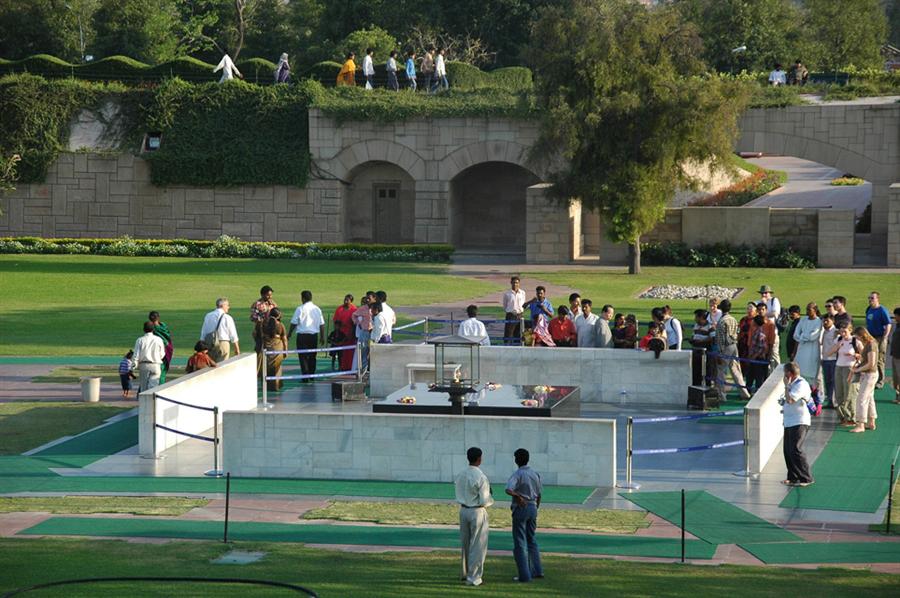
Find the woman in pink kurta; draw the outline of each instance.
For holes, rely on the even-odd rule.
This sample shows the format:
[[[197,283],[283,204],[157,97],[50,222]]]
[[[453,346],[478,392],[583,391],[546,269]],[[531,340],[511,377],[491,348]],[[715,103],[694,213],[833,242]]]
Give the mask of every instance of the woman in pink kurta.
[[[343,304],[336,309],[333,317],[334,329],[336,333],[335,346],[356,346],[355,325],[352,319],[353,315],[356,311],[356,307],[353,303],[354,298],[352,294],[347,294],[344,299]],[[355,350],[343,350],[339,352],[339,362],[341,371],[347,371],[353,369]]]

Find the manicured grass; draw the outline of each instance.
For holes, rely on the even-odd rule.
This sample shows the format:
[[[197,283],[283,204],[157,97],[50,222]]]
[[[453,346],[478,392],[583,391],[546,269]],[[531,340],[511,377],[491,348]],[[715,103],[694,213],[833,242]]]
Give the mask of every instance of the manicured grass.
[[[286,321],[290,319],[302,289],[311,289],[316,303],[329,315],[348,292],[358,298],[367,290],[387,290],[392,305],[417,305],[443,300],[462,300],[496,290],[496,285],[473,279],[446,276],[446,266],[420,264],[289,260],[156,258],[67,255],[1,255],[0,260],[0,331],[0,355],[107,355],[120,357],[133,346],[149,310],[158,310],[173,332],[177,363],[184,363],[199,335],[203,315],[215,307],[216,297],[229,296],[243,350],[253,350],[248,306],[258,297],[259,287],[268,284],[275,289],[274,300],[284,308]]]
[[[80,403],[14,402],[16,403],[0,403],[0,455],[15,455],[34,448],[61,437],[78,434],[101,424],[111,417],[129,409],[100,404]]]
[[[324,508],[310,510],[303,515],[303,519],[330,519],[342,521],[367,521],[381,524],[412,525],[437,524],[446,525],[457,525],[459,521],[459,507],[449,504],[334,501]],[[578,529],[607,533],[631,534],[650,525],[645,513],[640,511],[621,511],[602,509],[588,511],[568,509],[542,508],[539,513],[539,524],[541,528]],[[505,502],[490,509],[489,521],[492,528],[510,527],[510,512]]]
[[[314,549],[289,544],[255,543],[172,542],[164,545],[136,544],[107,540],[55,539],[0,539],[0,555],[5,565],[0,572],[0,591],[48,581],[105,576],[179,576],[247,578],[289,582],[308,587],[323,597],[434,598],[480,595],[502,598],[538,597],[639,596],[769,596],[789,588],[792,596],[896,596],[897,576],[854,570],[837,569],[803,570],[770,567],[673,565],[547,556],[543,560],[546,578],[526,585],[511,581],[516,569],[512,557],[489,555],[485,568],[484,586],[476,590],[459,582],[459,557],[455,550],[426,553],[353,553]],[[122,583],[62,587],[41,595],[90,596],[158,596],[187,595],[246,596],[298,595],[248,586],[216,586],[168,583],[152,584]],[[244,565],[214,565],[209,562],[234,549],[267,552],[261,561]]]
[[[124,513],[137,515],[180,516],[195,508],[206,506],[210,500],[168,497],[63,496],[65,497],[0,497],[0,513],[30,512],[34,511],[67,514],[105,514]]]
[[[758,301],[759,297],[757,291],[761,285],[769,284],[785,309],[792,304],[803,306],[814,300],[824,312],[824,301],[834,295],[842,295],[848,298],[848,308],[856,323],[863,324],[868,293],[873,290],[881,291],[882,303],[891,309],[900,302],[900,275],[859,272],[831,272],[823,270],[797,270],[752,268],[694,268],[648,267],[639,275],[627,275],[624,270],[596,272],[562,271],[528,275],[553,283],[573,287],[584,297],[592,299],[596,312],[604,303],[612,304],[617,312],[634,313],[642,322],[648,321],[651,307],[669,304],[686,327],[693,323],[693,309],[706,307],[705,300],[680,300],[636,299],[637,295],[650,286],[666,284],[695,285],[719,285],[746,289],[733,301],[733,315],[739,318],[744,315],[746,303],[751,300]],[[549,297],[555,306],[567,302],[565,297]],[[530,294],[534,289],[526,289]]]
[[[118,367],[110,366],[66,366],[54,368],[48,374],[36,376],[30,380],[34,383],[78,384],[82,377],[101,377],[108,381],[115,381],[119,380]],[[183,366],[173,366],[167,374],[166,379],[168,381],[185,374]],[[133,386],[136,387],[137,383],[133,380]]]

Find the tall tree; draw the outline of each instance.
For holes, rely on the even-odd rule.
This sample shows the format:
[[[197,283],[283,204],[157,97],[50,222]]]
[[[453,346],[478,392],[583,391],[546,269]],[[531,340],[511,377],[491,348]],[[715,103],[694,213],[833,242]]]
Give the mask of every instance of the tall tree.
[[[685,18],[697,26],[704,45],[703,55],[708,64],[722,72],[729,72],[770,70],[774,64],[780,62],[786,64],[800,56],[802,16],[801,8],[791,0],[675,0],[674,4]],[[745,50],[734,50],[746,46]]]
[[[91,50],[99,57],[114,55],[124,55],[147,62],[154,63],[165,61],[178,55],[180,37],[179,32],[179,13],[175,0],[101,0],[101,4],[94,16],[94,25],[97,35]]]
[[[9,59],[17,59],[40,53],[50,54],[66,60],[81,61],[86,47],[93,38],[92,16],[99,4],[99,0],[31,0],[27,2],[0,2],[0,56]]]
[[[737,118],[747,101],[744,86],[707,73],[705,64],[698,59],[700,41],[693,26],[683,22],[677,12],[669,7],[649,9],[633,0],[574,0],[569,7],[548,8],[536,24],[531,42],[531,59],[535,69],[536,92],[543,114],[539,139],[533,149],[531,159],[542,164],[550,179],[552,196],[563,203],[578,197],[586,208],[600,211],[610,240],[630,244],[630,273],[640,272],[640,236],[653,228],[664,217],[666,205],[678,187],[696,187],[698,183],[684,168],[685,164],[705,162],[716,168],[726,168],[737,132]]]
[[[878,68],[882,63],[880,52],[882,45],[887,42],[888,33],[886,13],[879,0],[804,0],[806,15],[806,28],[809,38],[809,45],[812,51],[811,63],[820,68],[831,71],[836,71],[852,65],[860,68],[867,67]]]

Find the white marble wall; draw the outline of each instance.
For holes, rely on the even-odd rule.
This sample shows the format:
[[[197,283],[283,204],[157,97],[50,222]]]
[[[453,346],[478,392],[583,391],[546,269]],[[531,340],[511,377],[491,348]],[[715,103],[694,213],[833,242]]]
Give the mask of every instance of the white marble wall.
[[[651,352],[618,349],[546,348],[491,346],[481,348],[481,382],[491,381],[508,384],[531,385],[543,384],[580,386],[582,402],[620,402],[643,404],[661,404],[683,408],[687,401],[687,390],[691,382],[690,351],[664,351],[658,360]],[[406,364],[416,362],[433,362],[434,348],[429,345],[374,345],[371,353],[370,396],[384,397],[408,383]]]
[[[193,434],[212,436],[213,413],[154,399],[155,394],[186,403],[207,407],[219,406],[219,422],[223,413],[231,409],[244,410],[256,408],[257,402],[256,354],[252,352],[230,358],[215,368],[208,368],[183,376],[144,392],[139,395],[139,450],[141,455],[148,456],[157,455],[183,441],[189,437],[154,428],[154,423]]]
[[[749,442],[746,448],[749,452],[749,468],[752,473],[761,473],[783,439],[783,424],[782,409],[778,402],[779,398],[784,394],[783,372],[780,366],[769,376],[745,407],[745,416],[747,420]]]
[[[466,466],[466,449],[478,445],[484,452],[482,468],[493,482],[504,482],[515,468],[513,453],[520,446],[531,452],[531,465],[541,473],[544,484],[614,487],[616,478],[616,420],[586,419],[382,414],[251,412],[229,411],[223,417],[224,467],[235,476],[451,482],[457,472]]]

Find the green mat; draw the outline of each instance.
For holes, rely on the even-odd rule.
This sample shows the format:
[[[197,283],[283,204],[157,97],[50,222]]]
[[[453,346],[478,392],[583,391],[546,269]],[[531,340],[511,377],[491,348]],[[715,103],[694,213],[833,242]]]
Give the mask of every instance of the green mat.
[[[392,546],[416,546],[459,549],[459,530],[444,528],[412,528],[379,526],[264,523],[252,522],[229,522],[229,538],[234,540],[253,541]],[[214,521],[132,518],[110,519],[66,517],[53,517],[22,532],[18,535],[56,535],[171,538],[188,539],[222,540],[223,522]],[[670,558],[680,557],[680,540],[634,536],[607,536],[580,534],[538,533],[539,547],[545,552],[619,555]],[[693,559],[711,559],[717,547],[705,542],[687,541],[686,556]],[[489,536],[489,550],[513,550],[511,533],[492,531]]]
[[[685,493],[685,529],[697,537],[713,544],[728,544],[772,542],[795,542],[803,540],[794,534],[776,526],[704,491],[690,491]],[[681,492],[656,492],[644,493],[636,492],[620,494],[625,498],[660,517],[676,525],[681,524]]]
[[[900,442],[900,406],[892,403],[894,392],[887,386],[875,392],[878,414],[876,432],[868,431],[862,434],[850,433],[846,427],[837,427],[825,448],[812,466],[812,474],[816,484],[803,488],[793,488],[778,506],[785,508],[817,509],[872,513],[876,512],[887,497],[889,485],[890,463]]]
[[[98,477],[76,476],[56,476],[51,473],[45,476],[30,475],[26,472],[18,475],[0,476],[0,494],[9,493],[67,492],[74,493],[161,493],[208,494],[225,492],[225,479],[176,477],[128,477],[114,476]],[[449,483],[429,482],[406,482],[351,480],[319,480],[251,478],[231,478],[231,492],[238,494],[269,494],[371,497],[388,498],[415,498],[453,501],[454,497],[453,485]],[[582,504],[594,492],[593,488],[565,486],[545,486],[542,499],[545,503],[568,504]],[[504,489],[503,485],[494,485],[493,490],[495,496],[503,496]]]
[[[739,546],[767,564],[849,563],[900,563],[900,542],[863,542],[861,543],[810,543],[794,544],[790,543],[768,544],[741,544]]]

